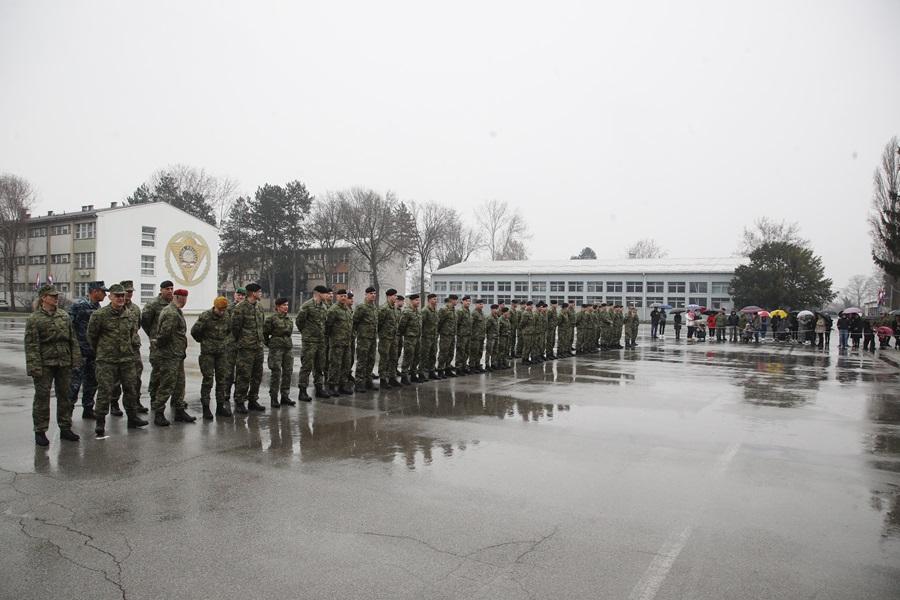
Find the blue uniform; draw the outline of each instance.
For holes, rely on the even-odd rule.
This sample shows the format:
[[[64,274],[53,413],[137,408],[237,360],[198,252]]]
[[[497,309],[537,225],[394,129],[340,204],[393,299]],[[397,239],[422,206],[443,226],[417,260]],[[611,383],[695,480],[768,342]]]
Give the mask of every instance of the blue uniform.
[[[100,304],[92,302],[86,298],[81,298],[70,307],[69,312],[76,335],[82,358],[82,363],[80,367],[73,368],[70,386],[69,399],[73,407],[77,402],[80,388],[82,391],[82,408],[93,408],[97,387],[95,367],[95,354],[87,339],[87,333],[88,323],[92,314],[100,308]]]

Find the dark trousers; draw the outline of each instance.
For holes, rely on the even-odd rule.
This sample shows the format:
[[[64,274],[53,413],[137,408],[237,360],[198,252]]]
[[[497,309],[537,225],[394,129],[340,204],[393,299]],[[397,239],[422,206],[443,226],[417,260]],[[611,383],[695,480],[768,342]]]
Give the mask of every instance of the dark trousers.
[[[663,336],[665,331],[666,323],[665,319],[658,322],[658,334],[659,336]]]
[[[97,391],[96,369],[94,356],[88,356],[82,355],[82,363],[81,367],[73,368],[71,372],[69,398],[70,404],[74,407],[77,403],[80,389],[82,394],[82,405],[84,409],[93,408]]]

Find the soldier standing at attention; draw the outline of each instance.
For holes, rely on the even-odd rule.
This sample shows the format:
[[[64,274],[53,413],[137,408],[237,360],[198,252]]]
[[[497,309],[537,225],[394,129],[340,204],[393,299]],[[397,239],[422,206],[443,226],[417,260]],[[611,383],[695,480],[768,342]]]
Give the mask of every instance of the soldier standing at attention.
[[[557,334],[557,328],[559,324],[559,314],[557,310],[557,300],[551,300],[549,309],[546,313],[547,327],[545,338],[546,342],[545,347],[545,354],[548,360],[557,358],[555,351]]]
[[[421,355],[419,376],[423,382],[427,378],[433,380],[440,378],[436,370],[438,332],[438,312],[436,308],[437,300],[437,295],[433,293],[427,294],[427,303],[425,307],[421,312],[422,326],[422,338],[420,354]]]
[[[417,373],[419,347],[421,335],[421,316],[419,312],[419,306],[420,302],[418,294],[410,294],[408,306],[403,311],[397,330],[404,340],[404,352],[402,368],[401,385],[408,385],[416,381],[410,380],[410,375]]]
[[[352,390],[355,381],[353,370],[355,361],[356,345],[356,339],[355,332],[351,332],[348,359],[345,365],[346,372],[345,375],[345,379]],[[351,327],[352,328],[354,309],[354,295],[352,291],[348,290],[347,292],[346,307],[350,313]]]
[[[230,344],[229,375],[227,382],[226,397],[230,400],[235,379],[237,359],[237,344]],[[234,292],[232,304],[227,307],[226,312],[230,321],[235,306],[245,300],[247,294],[245,287],[238,287]]]
[[[138,392],[137,411],[140,413],[146,413],[150,410],[140,403],[141,378],[143,370],[143,364],[140,352],[141,342],[139,333],[141,326],[141,310],[132,300],[134,291],[133,282],[129,280],[124,280],[119,283],[125,290],[125,310],[129,312],[134,322],[134,332],[132,340],[133,352],[135,364],[136,378],[136,384]],[[121,391],[121,388],[117,388],[114,394],[112,406],[118,408],[118,402]]]
[[[610,346],[611,330],[612,321],[610,316],[609,309],[605,303],[600,305],[600,309],[598,315],[600,334],[600,349],[603,350],[609,349]]]
[[[64,311],[58,309],[58,292],[53,285],[45,285],[39,289],[40,307],[29,316],[26,322],[24,341],[27,373],[33,378],[34,392],[32,413],[36,446],[48,446],[49,442],[46,433],[50,423],[50,397],[51,385],[55,390],[57,405],[57,424],[60,429],[60,439],[77,441],[81,438],[71,430],[73,407],[69,399],[71,370],[80,366],[82,355],[72,321]]]
[[[633,348],[637,346],[636,342],[640,321],[636,308],[632,306],[629,308],[628,313],[624,318],[625,336],[625,348]]]
[[[159,384],[160,372],[154,363],[156,355],[154,338],[157,321],[162,310],[172,302],[174,286],[173,282],[169,280],[161,282],[159,295],[145,304],[141,313],[141,327],[150,340],[150,353],[151,373],[148,388],[151,407],[154,403]]]
[[[536,357],[538,362],[544,362],[545,358],[544,352],[546,344],[547,330],[547,304],[540,300],[537,305],[537,310],[535,322],[535,337],[534,346]]]
[[[564,358],[570,356],[571,342],[566,345],[570,326],[569,319],[570,315],[569,310],[569,305],[564,302],[559,310],[558,321],[558,338],[556,356],[560,358]]]
[[[377,297],[375,288],[370,286],[365,291],[364,302],[353,311],[353,327],[356,340],[356,351],[357,357],[356,364],[355,391],[363,393],[371,389],[375,389],[372,379],[376,353],[378,334],[378,324],[379,316],[376,304]]]
[[[314,288],[313,297],[302,304],[298,312],[295,322],[302,339],[301,352],[301,367],[298,378],[299,396],[300,401],[311,402],[311,398],[307,392],[310,374],[312,374],[316,397],[321,398],[326,398],[330,397],[324,386],[324,373],[326,359],[325,352],[325,334],[324,330],[326,313],[325,298],[330,291],[326,286],[319,285]]]
[[[533,364],[531,343],[533,339],[534,318],[533,307],[533,301],[526,301],[525,309],[520,316],[518,327],[517,340],[521,340],[521,348],[522,364]]]
[[[500,317],[498,323],[498,359],[501,369],[507,369],[510,365],[510,357],[511,321],[511,310],[507,307],[503,307],[500,313]]]
[[[199,365],[202,376],[201,397],[204,419],[212,419],[213,415],[210,409],[210,394],[215,380],[216,416],[232,417],[228,395],[232,367],[231,362],[232,349],[231,318],[228,308],[228,300],[221,296],[214,299],[213,308],[203,312],[191,328],[191,335],[201,346]]]
[[[404,339],[400,334],[398,329],[395,337],[396,343],[396,352],[393,364],[392,377],[394,377],[393,381],[398,387],[400,384],[400,362],[403,351],[403,345]],[[404,296],[397,294],[394,306],[396,317],[396,321],[399,326],[399,321],[402,315],[402,312],[405,307]]]
[[[275,300],[275,312],[265,320],[263,330],[264,345],[268,348],[268,365],[270,372],[270,380],[269,391],[271,408],[276,408],[282,406],[293,406],[297,403],[290,399],[290,386],[294,363],[292,339],[293,323],[288,316],[289,304],[288,299],[282,297]]]
[[[72,370],[69,397],[73,410],[78,401],[79,389],[82,390],[82,419],[94,419],[94,405],[97,386],[94,352],[86,337],[88,324],[92,314],[100,308],[100,303],[106,298],[106,288],[103,281],[95,281],[88,284],[88,296],[78,300],[69,308],[69,312],[79,344],[81,353],[80,366]],[[113,414],[120,417],[123,412],[116,406]]]
[[[166,406],[171,401],[175,422],[195,423],[196,418],[187,413],[185,398],[185,379],[184,362],[186,357],[187,339],[187,329],[182,310],[187,301],[188,293],[187,289],[176,289],[173,294],[173,301],[162,310],[157,321],[155,334],[156,346],[156,360],[160,370],[160,377],[156,400],[152,408],[154,412],[154,424],[158,426],[168,426],[169,422],[164,415]]]
[[[478,298],[475,303],[475,308],[471,315],[471,329],[468,353],[468,370],[473,373],[484,373],[485,369],[481,365],[484,346],[486,329],[485,318],[483,311],[484,301]]]
[[[250,410],[264,412],[265,408],[258,403],[259,391],[262,377],[264,348],[263,335],[264,314],[258,302],[262,294],[260,284],[253,283],[246,285],[247,297],[234,307],[232,314],[232,334],[237,350],[237,362],[235,370],[235,413],[247,414]]]
[[[377,323],[379,363],[378,368],[381,389],[389,389],[394,386],[397,356],[397,333],[399,318],[394,307],[397,291],[391,288],[386,291],[386,302],[378,309],[377,318]]]
[[[485,333],[486,341],[485,360],[484,371],[492,371],[500,368],[497,353],[498,323],[499,306],[493,303],[490,307],[490,313],[485,320]]]
[[[510,316],[510,323],[511,327],[510,336],[510,358],[517,358],[521,356],[521,341],[519,338],[519,325],[521,317],[521,313],[518,300],[514,299],[511,301]]]
[[[115,284],[110,287],[111,300],[110,304],[94,312],[88,324],[87,337],[96,357],[98,384],[98,392],[95,414],[96,421],[95,434],[99,437],[105,436],[105,420],[112,399],[117,389],[121,387],[123,394],[123,401],[128,417],[127,424],[128,428],[138,428],[149,424],[137,415],[137,388],[132,350],[133,318],[125,309],[125,291],[121,285]]]
[[[439,354],[439,358],[438,373],[445,377],[455,377],[456,374],[452,367],[452,362],[455,348],[456,330],[457,321],[455,308],[458,298],[457,294],[450,294],[445,301],[445,306],[438,312]]]
[[[328,382],[330,396],[336,396],[342,394],[349,395],[353,393],[346,378],[347,374],[346,366],[349,361],[350,344],[352,335],[352,317],[348,306],[347,291],[342,288],[335,293],[336,301],[327,311],[325,325],[325,335],[329,342],[328,371]]]
[[[462,298],[461,308],[457,310],[456,315],[457,319],[456,332],[456,353],[455,364],[457,374],[467,374],[470,372],[467,364],[470,339],[471,337],[472,317],[470,309],[471,301],[470,296],[466,295]]]

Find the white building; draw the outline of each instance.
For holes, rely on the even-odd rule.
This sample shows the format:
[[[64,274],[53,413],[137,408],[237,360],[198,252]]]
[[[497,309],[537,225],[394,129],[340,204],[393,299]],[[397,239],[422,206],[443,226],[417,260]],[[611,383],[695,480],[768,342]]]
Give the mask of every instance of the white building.
[[[55,214],[51,211],[47,216],[29,218],[27,238],[23,239],[20,249],[15,284],[17,304],[29,304],[35,293],[35,283],[52,281],[68,299],[86,295],[88,282],[101,279],[109,286],[122,280],[133,280],[135,287],[134,302],[143,304],[158,294],[160,282],[168,279],[189,291],[186,312],[196,312],[209,308],[217,294],[219,237],[217,228],[167,203],[153,203],[123,206],[113,203],[108,208],[96,209],[91,205],[83,206],[80,212]]]
[[[440,269],[432,274],[432,287],[441,302],[451,293],[483,298],[487,303],[533,300],[565,302],[572,300],[579,304],[605,302],[637,307],[642,318],[647,318],[653,303],[666,303],[676,309],[691,304],[717,308],[733,308],[730,285],[736,268],[748,260],[741,257],[719,258],[588,260],[469,261]]]

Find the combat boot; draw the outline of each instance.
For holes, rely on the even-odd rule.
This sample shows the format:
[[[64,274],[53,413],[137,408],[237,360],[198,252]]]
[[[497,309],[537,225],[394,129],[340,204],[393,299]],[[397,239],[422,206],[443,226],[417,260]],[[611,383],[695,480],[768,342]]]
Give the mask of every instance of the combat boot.
[[[347,384],[342,384],[339,388],[338,390],[340,394],[347,395],[352,395],[353,393],[353,388],[352,388]]]
[[[390,378],[386,377],[380,379],[380,385],[381,389],[389,389],[393,386],[390,380]]]
[[[60,429],[60,438],[64,440],[71,441],[75,442],[80,440],[80,436],[72,431],[71,429]]]
[[[304,402],[310,402],[313,400],[312,399],[307,392],[306,388],[300,388],[298,398],[299,401]]]
[[[456,371],[452,368],[447,368],[445,372],[446,376],[449,377],[457,377],[457,375]]]
[[[88,419],[95,419],[96,417],[92,407],[85,407],[83,410],[82,414],[82,418],[87,420]]]
[[[361,378],[360,380],[356,382],[355,388],[355,392],[361,393],[365,393],[367,392],[367,388],[365,383]]]
[[[124,414],[120,408],[118,399],[111,402],[110,409],[110,414],[113,416],[120,417]]]
[[[35,444],[42,447],[46,447],[49,446],[49,440],[44,432],[35,432]]]
[[[404,374],[401,378],[401,384],[404,385],[411,385],[411,382],[408,376],[409,375]]]
[[[143,427],[148,425],[148,422],[137,416],[137,412],[128,412],[127,424],[127,428],[132,429]]]
[[[411,373],[409,377],[410,382],[414,384],[416,384],[421,383],[421,380],[418,374],[419,373]]]
[[[341,395],[341,394],[338,387],[336,386],[328,386],[327,389],[327,394],[329,394],[325,397],[337,397]]]
[[[234,412],[237,414],[248,414],[248,410],[244,402],[235,402],[235,407]]]
[[[149,408],[143,405],[139,402],[138,401],[136,409],[138,413],[149,413]]]
[[[271,397],[270,402],[270,407],[273,408],[278,408],[280,407],[280,403],[277,397]]]
[[[95,433],[96,437],[103,437],[105,434],[105,416],[97,415],[96,418]]]
[[[230,408],[230,402],[226,401],[217,403],[216,411],[215,412],[215,416],[226,417],[232,417],[233,415]]]
[[[318,398],[328,398],[332,395],[326,389],[324,385],[320,384],[315,384],[315,396]]]
[[[202,404],[202,417],[206,420],[210,420],[214,419],[214,416],[210,409],[209,404]]]
[[[190,415],[185,409],[181,408],[176,409],[174,419],[176,422],[193,423],[197,420],[194,416]]]
[[[247,408],[251,411],[265,412],[265,407],[259,404],[258,400],[252,400],[248,402]]]
[[[162,427],[168,426],[171,424],[166,417],[163,410],[154,412],[154,425]]]
[[[296,406],[296,402],[291,399],[287,396],[281,398],[280,403],[283,406]]]
[[[372,378],[371,377],[367,379],[366,378],[365,385],[366,389],[369,390],[377,391],[378,388],[375,385]]]

